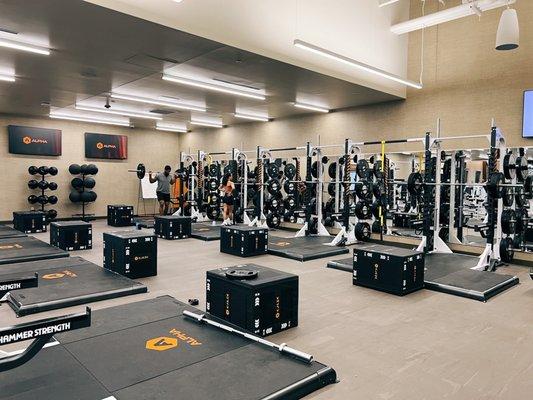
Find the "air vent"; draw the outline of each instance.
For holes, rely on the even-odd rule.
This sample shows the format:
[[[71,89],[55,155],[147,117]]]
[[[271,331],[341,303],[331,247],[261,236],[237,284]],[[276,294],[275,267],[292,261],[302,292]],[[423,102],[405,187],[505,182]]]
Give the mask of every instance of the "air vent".
[[[260,88],[256,87],[246,84],[242,83],[238,83],[218,78],[213,78],[214,81],[222,82],[224,83],[242,87],[255,90],[260,90]]]
[[[163,115],[167,115],[175,113],[177,111],[173,111],[161,109],[154,109],[149,111],[152,113],[154,113]]]
[[[18,35],[18,32],[11,30],[10,30],[6,28],[1,28],[0,26],[0,32],[9,33],[9,34]]]

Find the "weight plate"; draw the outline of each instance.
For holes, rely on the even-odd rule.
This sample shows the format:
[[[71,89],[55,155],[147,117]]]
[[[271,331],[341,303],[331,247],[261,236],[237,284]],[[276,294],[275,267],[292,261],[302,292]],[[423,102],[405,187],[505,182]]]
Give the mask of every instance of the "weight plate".
[[[212,177],[216,177],[218,176],[220,171],[220,166],[217,164],[213,163],[209,165],[209,175]]]
[[[276,164],[271,162],[267,165],[266,170],[267,174],[270,178],[277,179],[279,174],[279,168]]]
[[[329,183],[327,187],[328,194],[332,197],[335,197],[336,193],[336,184],[334,183]]]
[[[254,270],[242,269],[231,269],[225,272],[225,274],[228,279],[237,280],[249,280],[256,279],[258,276],[258,271]]]
[[[515,232],[520,233],[524,232],[527,228],[527,227],[529,220],[528,210],[525,208],[515,209],[516,225],[516,227]]]
[[[525,193],[523,188],[521,187],[516,187],[515,190],[515,199],[517,207],[523,207],[526,205],[527,201]]]
[[[512,261],[514,257],[514,246],[513,239],[510,237],[506,237],[501,239],[500,244],[500,256],[502,261],[508,263],[512,262]]]
[[[268,213],[266,218],[267,226],[271,228],[277,228],[280,226],[281,220],[280,216],[278,213],[274,213],[270,212],[271,213]]]
[[[285,181],[284,185],[284,189],[285,191],[288,195],[292,195],[295,194],[296,190],[296,184],[295,182]]]
[[[356,170],[357,175],[362,179],[365,179],[368,175],[369,168],[369,164],[367,160],[363,159],[359,159],[357,163]]]
[[[289,196],[284,200],[284,204],[285,208],[292,211],[293,210],[296,208],[296,201],[294,197],[293,196]]]
[[[270,194],[273,195],[277,194],[281,190],[281,186],[279,180],[274,178],[272,179],[270,179],[267,183],[267,189]]]
[[[532,199],[533,197],[533,177],[532,175],[528,175],[530,176],[527,176],[524,182],[524,193],[527,199]]]
[[[208,182],[208,189],[211,191],[215,191],[218,189],[219,185],[218,179],[214,178],[210,178]]]
[[[145,164],[139,163],[137,166],[137,175],[138,179],[142,179],[145,177],[146,173],[146,169],[144,165]]]
[[[371,182],[362,180],[364,181],[356,182],[355,185],[355,191],[358,197],[362,200],[371,200],[371,199],[373,195],[373,186]]]
[[[518,181],[520,182],[524,182],[528,175],[528,164],[527,157],[523,156],[520,156],[516,158],[516,176]]]
[[[502,211],[501,218],[501,225],[503,233],[507,234],[511,234],[515,233],[516,229],[516,215],[514,210],[510,209],[507,209]]]
[[[372,215],[377,219],[381,218],[380,217],[380,209],[381,205],[378,201],[374,201],[370,207]],[[381,211],[384,212],[384,210]]]
[[[371,235],[371,228],[369,224],[365,222],[359,222],[355,225],[354,230],[355,237],[359,240],[363,241],[367,241],[370,239]]]
[[[508,187],[502,187],[502,195],[503,205],[506,207],[512,207],[514,203],[514,193],[512,188]]]
[[[373,184],[373,193],[376,198],[380,198],[381,196],[385,194],[385,186],[383,182],[381,181],[380,181]]]
[[[373,222],[372,227],[372,233],[377,233],[377,234],[381,233],[381,226],[380,221],[377,221],[377,220]]]
[[[503,194],[503,188],[502,184],[505,184],[505,178],[502,172],[496,172],[492,174],[491,175],[487,184],[487,192],[496,198],[501,198]]]
[[[332,162],[328,167],[328,174],[330,178],[335,179],[336,177],[337,168],[337,164],[336,162]]]
[[[503,163],[503,170],[505,178],[510,180],[514,178],[516,174],[516,158],[513,153],[509,153],[504,156]]]
[[[355,206],[355,214],[358,218],[363,220],[370,219],[372,215],[372,212],[369,205],[366,202],[362,201],[358,201]]]
[[[423,184],[423,179],[421,174],[417,172],[413,173],[411,173],[408,178],[407,185],[407,189],[409,193],[415,196],[419,196],[422,193],[424,185]]]
[[[382,179],[383,177],[383,171],[382,164],[382,160],[378,160],[374,162],[373,167],[373,173],[377,179]]]
[[[287,163],[285,166],[284,171],[285,176],[290,180],[294,179],[294,178],[296,175],[296,167],[295,165],[291,163]]]
[[[219,206],[209,206],[207,209],[206,213],[207,217],[211,220],[217,220],[220,215],[220,210]]]

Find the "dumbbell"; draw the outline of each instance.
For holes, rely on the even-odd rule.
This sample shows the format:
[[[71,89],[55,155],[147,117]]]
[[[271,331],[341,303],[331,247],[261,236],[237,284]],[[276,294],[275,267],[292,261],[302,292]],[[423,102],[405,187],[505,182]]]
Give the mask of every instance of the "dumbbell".
[[[39,184],[40,183],[36,180],[32,179],[33,180],[28,181],[28,186],[30,189],[34,189],[38,188]]]
[[[31,195],[29,196],[28,197],[28,202],[31,204],[36,204],[38,200],[36,195]]]
[[[52,195],[48,197],[48,202],[51,204],[57,204],[58,200],[58,197],[54,195]]]
[[[49,167],[45,166],[40,166],[38,169],[38,173],[43,176],[48,174],[49,172]]]
[[[49,167],[49,169],[48,173],[53,176],[56,176],[58,173],[58,169],[55,167]]]
[[[94,179],[90,177],[85,177],[85,178],[83,181],[83,186],[90,189],[94,188],[96,184],[95,179]]]
[[[42,190],[44,190],[48,189],[49,185],[49,182],[45,180],[42,180],[38,182],[38,187]]]
[[[58,186],[57,183],[53,182],[50,182],[48,188],[53,191],[57,190]]]
[[[38,167],[34,166],[30,166],[28,169],[29,174],[32,175],[36,175],[38,172]]]
[[[48,203],[48,196],[46,195],[41,195],[37,197],[37,202],[42,205],[44,205]]]

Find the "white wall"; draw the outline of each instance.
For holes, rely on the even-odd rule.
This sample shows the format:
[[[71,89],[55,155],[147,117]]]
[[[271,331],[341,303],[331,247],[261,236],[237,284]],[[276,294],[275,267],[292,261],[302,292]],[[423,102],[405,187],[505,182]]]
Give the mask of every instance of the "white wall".
[[[226,44],[318,72],[400,96],[405,97],[405,86],[380,78],[297,48],[292,43],[297,38],[306,41],[401,76],[406,76],[408,35],[398,36],[390,32],[390,24],[408,19],[409,11],[409,1],[402,1],[392,6],[379,8],[377,0],[224,0],[185,0],[178,4],[170,0],[86,0],[92,3]],[[410,79],[419,79],[415,70]]]

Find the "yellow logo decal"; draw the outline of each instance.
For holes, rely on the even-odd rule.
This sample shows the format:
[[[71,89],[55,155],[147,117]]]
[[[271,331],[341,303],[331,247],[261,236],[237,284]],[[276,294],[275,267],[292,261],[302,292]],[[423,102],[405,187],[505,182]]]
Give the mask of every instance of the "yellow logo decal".
[[[100,150],[104,148],[104,144],[100,142],[99,141],[96,145],[97,149],[101,149]]]
[[[23,141],[23,143],[27,145],[31,143],[32,141],[31,137],[27,136],[25,136],[22,141]]]
[[[5,250],[18,249],[22,249],[23,247],[22,245],[18,244],[5,244],[7,245],[0,246],[0,250]]]
[[[161,351],[165,351],[174,348],[178,347],[178,341],[176,338],[162,337],[158,337],[148,340],[146,343],[146,349],[150,350]]]
[[[290,242],[282,241],[278,242],[276,242],[275,245],[282,247],[284,247],[290,245]]]
[[[76,278],[77,276],[76,274],[70,271],[66,270],[65,271],[54,273],[43,275],[42,278],[43,279],[49,280],[60,279],[66,276],[73,278]]]

